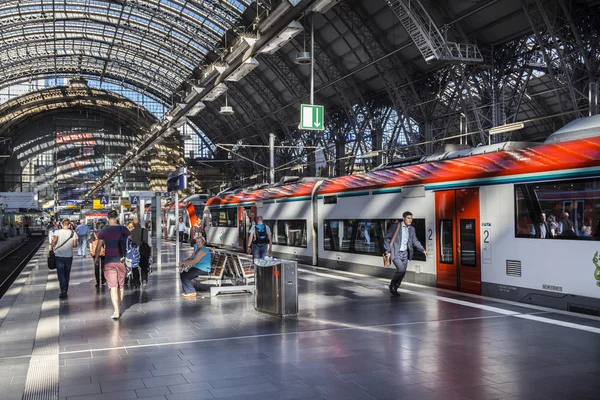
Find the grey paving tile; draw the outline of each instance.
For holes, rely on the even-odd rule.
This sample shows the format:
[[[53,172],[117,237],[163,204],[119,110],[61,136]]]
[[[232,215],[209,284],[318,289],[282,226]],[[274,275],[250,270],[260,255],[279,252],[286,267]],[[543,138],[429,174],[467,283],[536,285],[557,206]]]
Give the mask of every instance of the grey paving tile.
[[[193,392],[174,394],[168,395],[166,396],[168,400],[201,400],[214,399],[215,397],[208,391],[201,391],[197,392]]]
[[[139,379],[116,380],[100,382],[100,386],[103,393],[109,392],[130,390],[135,389],[142,389],[146,387],[142,379],[138,378]]]
[[[113,381],[134,379],[137,378],[152,377],[152,374],[150,370],[141,370],[143,371],[138,371],[106,375],[95,375],[90,377],[92,382],[102,382]]]
[[[137,388],[136,393],[139,398],[145,398],[158,396],[162,396],[167,395],[172,393],[169,389],[168,387],[153,387],[155,388],[142,389],[138,389]]]
[[[169,375],[186,374],[193,373],[189,367],[174,367],[176,368],[172,368],[156,369],[151,371],[152,376],[160,376]]]
[[[176,375],[160,376],[149,378],[142,378],[143,381],[147,388],[154,387],[186,384],[188,383],[181,374]]]
[[[105,393],[80,396],[67,397],[67,400],[125,400],[138,398],[134,390],[128,390],[130,391],[125,391]]]
[[[101,393],[100,387],[98,383],[92,383],[80,385],[64,385],[59,383],[59,396],[64,397],[87,395],[92,394]]]
[[[248,395],[267,392],[274,392],[278,390],[273,384],[269,383],[260,383],[262,384],[249,385],[238,387],[227,388],[219,389],[211,389],[210,392],[215,398],[232,397],[230,396]]]
[[[181,393],[199,391],[213,389],[213,386],[208,382],[200,382],[196,383],[177,385],[172,385],[168,386],[169,390],[174,394],[177,393]]]

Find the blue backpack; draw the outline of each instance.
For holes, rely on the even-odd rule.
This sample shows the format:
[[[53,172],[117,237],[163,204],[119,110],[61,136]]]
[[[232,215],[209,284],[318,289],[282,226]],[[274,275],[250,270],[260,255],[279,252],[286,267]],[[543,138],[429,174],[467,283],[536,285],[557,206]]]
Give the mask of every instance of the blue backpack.
[[[257,244],[264,244],[268,243],[268,237],[266,229],[266,225],[264,223],[262,224],[256,224],[255,227],[255,231],[256,237],[254,241]]]
[[[126,254],[125,263],[127,267],[132,268],[136,268],[139,266],[140,258],[140,254],[138,246],[128,237],[126,243]]]

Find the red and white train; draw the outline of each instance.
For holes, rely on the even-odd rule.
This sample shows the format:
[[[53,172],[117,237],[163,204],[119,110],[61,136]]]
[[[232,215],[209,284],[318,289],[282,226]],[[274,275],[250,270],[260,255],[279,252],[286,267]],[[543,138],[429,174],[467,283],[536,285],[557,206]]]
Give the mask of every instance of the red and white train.
[[[510,142],[451,152],[437,153],[411,165],[325,180],[311,178],[273,185],[226,192],[208,200],[205,212],[209,245],[243,251],[254,215],[262,215],[272,230],[274,255],[308,264],[389,277],[393,271],[382,267],[383,235],[390,219],[399,219],[404,211],[412,211],[418,238],[428,251],[428,258],[417,252],[409,264],[406,281],[475,294],[479,294],[598,315],[600,309],[600,115],[576,120],[551,135],[544,144]],[[536,229],[543,222],[547,228],[546,238],[537,238]]]

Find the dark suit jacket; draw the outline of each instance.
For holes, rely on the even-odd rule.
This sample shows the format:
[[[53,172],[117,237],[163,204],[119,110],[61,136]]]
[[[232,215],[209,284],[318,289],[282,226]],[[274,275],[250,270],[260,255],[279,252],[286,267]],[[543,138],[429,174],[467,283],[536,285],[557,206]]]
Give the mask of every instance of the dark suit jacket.
[[[390,243],[398,224],[392,222],[389,226],[384,236],[384,248],[386,253],[390,253],[393,260],[399,253],[402,241],[402,236],[403,230],[401,226],[395,239],[394,243]],[[411,224],[408,228],[409,237],[407,242],[408,258],[412,259],[415,247],[421,252],[426,251],[417,238],[415,229]],[[398,223],[402,224],[402,220]]]

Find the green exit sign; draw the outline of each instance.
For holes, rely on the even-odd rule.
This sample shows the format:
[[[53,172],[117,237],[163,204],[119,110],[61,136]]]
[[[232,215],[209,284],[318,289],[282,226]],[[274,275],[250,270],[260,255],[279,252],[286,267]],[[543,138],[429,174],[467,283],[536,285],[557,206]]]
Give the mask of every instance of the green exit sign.
[[[299,129],[310,130],[317,130],[321,131],[324,130],[324,122],[323,118],[324,114],[324,106],[317,105],[313,105],[301,104],[301,115]]]

